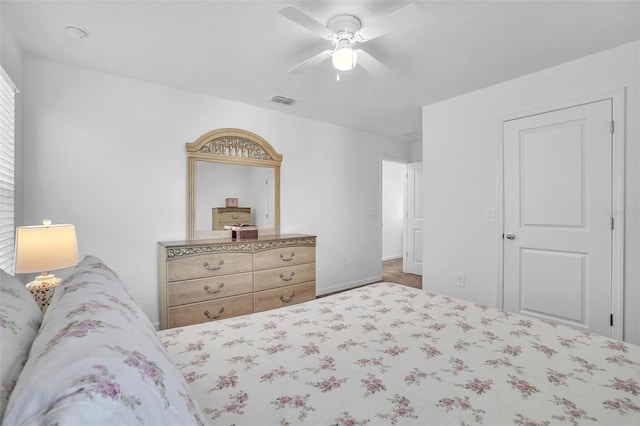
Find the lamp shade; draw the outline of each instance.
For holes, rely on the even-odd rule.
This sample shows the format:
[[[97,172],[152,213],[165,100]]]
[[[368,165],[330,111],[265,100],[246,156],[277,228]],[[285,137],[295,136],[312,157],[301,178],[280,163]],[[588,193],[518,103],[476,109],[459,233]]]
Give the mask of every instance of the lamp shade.
[[[16,228],[15,259],[14,269],[16,273],[29,273],[55,270],[75,266],[79,260],[79,253],[75,229],[74,225],[64,224],[57,225],[25,226]]]

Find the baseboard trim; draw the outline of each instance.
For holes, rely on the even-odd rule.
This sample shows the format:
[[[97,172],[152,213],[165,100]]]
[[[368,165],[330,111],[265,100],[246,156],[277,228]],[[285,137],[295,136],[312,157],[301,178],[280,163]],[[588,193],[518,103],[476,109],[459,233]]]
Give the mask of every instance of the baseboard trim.
[[[384,257],[382,259],[383,262],[386,261],[401,259],[404,257],[400,254],[399,255],[395,255]]]
[[[382,276],[380,275],[349,283],[342,284],[334,286],[328,288],[324,288],[316,292],[316,296],[322,296],[334,293],[351,289],[376,282],[381,281]]]

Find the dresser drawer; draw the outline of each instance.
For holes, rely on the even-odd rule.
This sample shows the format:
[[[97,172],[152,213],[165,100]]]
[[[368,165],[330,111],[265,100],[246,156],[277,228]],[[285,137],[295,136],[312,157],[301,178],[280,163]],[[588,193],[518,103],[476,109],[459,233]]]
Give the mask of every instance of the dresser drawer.
[[[255,270],[271,269],[276,268],[307,263],[311,263],[315,262],[315,247],[297,247],[290,247],[275,249],[259,252],[255,254]]]
[[[305,263],[307,264],[296,265],[280,268],[262,270],[254,272],[254,291],[262,291],[311,281],[315,281],[315,263]]]
[[[168,283],[168,298],[169,306],[174,306],[198,302],[249,293],[253,293],[252,278],[252,272],[246,272],[238,274],[185,281],[176,281]]]
[[[236,222],[249,223],[251,219],[251,214],[248,212],[226,212],[222,213],[218,213],[216,216],[218,221],[223,222]]]
[[[243,224],[251,224],[251,217],[250,208],[212,208],[212,224],[213,230],[223,230],[225,225],[231,225],[240,223]]]
[[[250,208],[214,208],[212,211],[213,216],[222,221],[233,221],[250,220],[251,217]]]
[[[248,314],[253,312],[253,294],[237,296],[209,301],[168,308],[167,323],[168,328],[178,327],[232,317],[240,315]]]
[[[160,310],[159,329],[179,327],[288,306],[314,299],[315,295],[316,264],[315,255],[316,236],[301,234],[268,235],[245,241],[238,241],[229,237],[204,240],[190,240],[159,243],[158,248],[159,270],[158,269]],[[216,219],[221,212],[237,213],[242,212],[249,214],[251,208],[214,208]],[[239,220],[232,217],[234,224]]]
[[[251,272],[253,263],[252,254],[248,253],[211,253],[213,254],[200,255],[181,258],[173,260],[167,262],[167,281],[169,282],[225,275],[243,272]]]
[[[254,293],[254,311],[258,312],[292,305],[315,299],[315,281],[303,284],[295,285],[264,291]]]

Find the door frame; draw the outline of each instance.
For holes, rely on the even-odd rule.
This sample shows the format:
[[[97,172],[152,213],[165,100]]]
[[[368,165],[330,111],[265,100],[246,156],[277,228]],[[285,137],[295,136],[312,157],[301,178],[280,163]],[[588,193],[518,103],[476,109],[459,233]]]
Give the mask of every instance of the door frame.
[[[615,124],[612,140],[612,210],[611,215],[615,221],[612,237],[612,257],[611,261],[612,271],[612,301],[611,312],[613,316],[612,337],[623,341],[624,335],[624,264],[625,186],[625,155],[626,127],[625,119],[626,111],[626,87],[552,103],[505,115],[497,123],[499,136],[497,166],[498,175],[496,225],[497,230],[496,241],[498,252],[498,273],[497,306],[504,310],[504,242],[503,235],[505,231],[504,226],[505,209],[504,204],[504,122],[541,114],[608,99],[612,99],[612,117]]]

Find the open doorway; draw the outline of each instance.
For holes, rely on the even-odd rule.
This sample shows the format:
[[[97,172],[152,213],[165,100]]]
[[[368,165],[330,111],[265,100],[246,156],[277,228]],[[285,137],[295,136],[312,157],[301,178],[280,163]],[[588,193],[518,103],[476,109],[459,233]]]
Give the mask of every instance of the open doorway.
[[[399,259],[403,259],[404,255],[404,224],[406,204],[405,200],[407,167],[406,163],[390,160],[382,159],[382,199],[381,232],[382,236],[381,249],[382,262],[386,261]]]
[[[381,249],[382,277],[383,281],[393,282],[421,289],[421,277],[407,272],[406,233],[408,199],[407,201],[408,165],[404,160],[392,159],[382,159],[381,208]]]
[[[421,266],[421,250],[417,253],[410,249],[417,245],[420,245],[422,240],[414,241],[411,237],[415,237],[415,226],[410,226],[415,218],[412,214],[415,210],[414,204],[421,204],[421,196],[418,201],[410,195],[421,190],[419,184],[417,188],[414,182],[422,180],[417,178],[416,170],[422,171],[421,163],[407,163],[406,160],[391,158],[381,158],[381,249],[382,277],[383,281],[395,282],[417,288],[422,288],[421,268],[416,272],[414,259],[420,254],[420,261],[418,266]],[[409,230],[412,234],[408,235]]]

